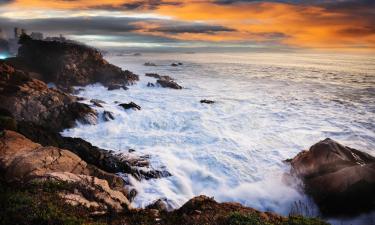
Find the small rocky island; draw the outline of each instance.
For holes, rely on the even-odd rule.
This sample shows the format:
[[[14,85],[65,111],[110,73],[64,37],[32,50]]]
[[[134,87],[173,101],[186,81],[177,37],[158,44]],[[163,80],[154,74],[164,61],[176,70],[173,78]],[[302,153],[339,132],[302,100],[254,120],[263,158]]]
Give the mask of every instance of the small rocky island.
[[[118,155],[109,149],[101,149],[80,138],[63,137],[59,132],[67,128],[74,127],[77,121],[83,123],[96,124],[100,116],[109,120],[114,119],[114,115],[107,111],[100,115],[94,108],[106,103],[96,100],[92,100],[94,107],[80,102],[74,94],[73,85],[86,85],[98,82],[111,89],[116,87],[125,89],[139,80],[138,75],[115,66],[107,62],[98,50],[90,47],[76,44],[51,41],[37,41],[25,36],[20,40],[21,46],[17,57],[0,61],[0,168],[1,172],[0,195],[0,220],[3,224],[35,224],[197,224],[286,224],[328,224],[318,219],[308,218],[298,215],[282,216],[269,212],[263,212],[235,203],[218,203],[212,197],[198,196],[190,200],[179,209],[171,209],[165,199],[158,200],[144,209],[134,208],[131,204],[138,191],[131,187],[124,176],[133,176],[136,180],[149,179],[160,179],[173,175],[170,171],[153,169],[146,157],[133,155],[133,149]],[[292,175],[304,181],[304,187],[326,214],[351,211],[356,214],[355,209],[363,211],[374,209],[375,171],[374,157],[360,151],[346,147],[327,139],[315,145],[308,151],[304,151],[290,161]],[[179,89],[183,88],[171,78],[155,74],[147,75],[156,78],[159,86]],[[136,104],[132,102],[119,105],[125,109],[142,109]],[[202,100],[201,103],[212,104],[212,100]],[[53,83],[57,86],[51,89],[46,83]],[[354,200],[351,205],[343,203]]]

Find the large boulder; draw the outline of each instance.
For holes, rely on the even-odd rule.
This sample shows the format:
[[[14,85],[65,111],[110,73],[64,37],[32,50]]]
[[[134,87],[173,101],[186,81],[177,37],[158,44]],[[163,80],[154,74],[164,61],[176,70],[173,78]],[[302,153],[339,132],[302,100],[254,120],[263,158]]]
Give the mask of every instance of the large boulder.
[[[22,65],[27,68],[40,74],[43,81],[48,82],[52,82],[61,87],[68,87],[76,85],[82,86],[94,83],[99,82],[106,86],[117,84],[120,85],[128,85],[134,83],[139,79],[138,76],[129,71],[124,71],[120,68],[109,63],[104,59],[102,55],[97,49],[76,43],[68,42],[47,41],[35,40],[27,40],[22,42],[22,44],[18,52],[17,63]]]
[[[28,121],[50,127],[56,130],[61,130],[75,125],[76,119],[84,123],[96,123],[97,117],[96,111],[92,110],[88,105],[78,102],[76,97],[67,94],[56,89],[50,88],[42,81],[32,78],[30,74],[27,72],[16,69],[3,62],[0,62],[0,96],[1,108],[11,112],[16,121]]]
[[[311,195],[324,214],[341,214],[358,213],[375,208],[375,157],[368,154],[352,148],[344,146],[328,138],[314,145],[307,151],[303,151],[291,160],[292,173],[299,177],[303,180],[307,193]]]

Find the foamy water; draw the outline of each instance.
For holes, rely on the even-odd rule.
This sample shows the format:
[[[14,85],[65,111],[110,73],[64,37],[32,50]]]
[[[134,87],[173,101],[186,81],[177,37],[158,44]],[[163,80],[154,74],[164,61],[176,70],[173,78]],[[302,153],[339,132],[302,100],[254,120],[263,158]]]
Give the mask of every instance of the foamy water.
[[[100,85],[87,86],[79,95],[89,99],[94,98],[106,101],[103,109],[114,112],[116,120],[108,122],[101,122],[97,125],[80,125],[75,128],[64,131],[64,135],[80,137],[100,147],[124,152],[129,148],[136,149],[138,154],[149,154],[154,168],[166,168],[173,176],[166,178],[139,182],[130,179],[139,192],[133,204],[140,207],[144,207],[158,198],[167,197],[176,208],[194,196],[202,194],[213,196],[219,201],[235,201],[262,210],[272,211],[287,215],[294,201],[309,202],[304,194],[283,182],[283,173],[290,169],[282,161],[295,155],[302,150],[327,137],[332,138],[344,144],[375,155],[375,58],[367,55],[346,55],[287,53],[217,54],[153,54],[149,53],[138,57],[131,56],[107,57],[110,62],[140,75],[140,82],[126,90],[108,91]],[[179,90],[146,87],[148,82],[155,82],[155,79],[143,76],[147,72],[154,72],[175,78],[185,89]],[[113,101],[126,102],[133,101],[142,107],[142,111],[124,110]],[[217,102],[211,105],[200,104],[200,99],[209,99]],[[143,66],[144,61],[156,63],[158,67],[149,67]],[[183,62],[184,66],[174,67],[168,66],[175,61]],[[103,108],[95,108],[101,113]]]

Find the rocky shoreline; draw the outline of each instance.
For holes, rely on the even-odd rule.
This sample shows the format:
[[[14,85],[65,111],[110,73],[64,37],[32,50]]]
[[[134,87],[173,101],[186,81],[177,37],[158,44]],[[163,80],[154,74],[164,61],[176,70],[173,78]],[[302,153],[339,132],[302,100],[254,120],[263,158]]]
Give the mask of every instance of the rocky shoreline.
[[[88,105],[80,102],[73,94],[73,86],[78,85],[82,86],[99,82],[110,89],[126,88],[139,80],[138,75],[115,66],[105,61],[99,51],[90,47],[69,43],[38,41],[22,37],[18,57],[0,61],[0,139],[1,201],[6,203],[0,216],[1,220],[11,224],[18,218],[20,224],[327,224],[321,220],[294,216],[284,217],[273,213],[263,212],[235,203],[218,203],[212,199],[204,196],[195,197],[180,208],[173,210],[168,207],[167,200],[159,200],[144,209],[132,208],[131,202],[137,194],[118,173],[132,176],[136,179],[158,179],[173,175],[168,171],[155,169],[151,167],[146,157],[139,157],[131,153],[115,154],[114,151],[99,148],[80,138],[64,137],[58,132],[75,126],[76,122],[94,124],[98,122],[99,113]],[[375,158],[360,151],[343,146],[331,140],[324,140],[290,160],[292,176],[302,180],[306,191],[311,195],[325,215],[348,213],[364,212],[374,208],[375,199],[371,191],[375,189]],[[170,77],[153,74],[145,74],[158,80],[155,85],[177,89],[183,88]],[[136,104],[132,102],[118,104],[125,109],[142,109]],[[31,209],[36,212],[19,219],[19,209]],[[95,99],[90,101],[99,108],[102,103]],[[102,116],[110,120],[114,116],[109,112]],[[30,201],[19,201],[14,196],[22,196]],[[201,103],[212,104],[212,100],[202,100]],[[54,83],[56,87],[50,88],[46,83]],[[351,205],[342,204],[346,201],[354,201]],[[326,183],[322,189],[320,183]],[[43,212],[47,209],[54,212]]]

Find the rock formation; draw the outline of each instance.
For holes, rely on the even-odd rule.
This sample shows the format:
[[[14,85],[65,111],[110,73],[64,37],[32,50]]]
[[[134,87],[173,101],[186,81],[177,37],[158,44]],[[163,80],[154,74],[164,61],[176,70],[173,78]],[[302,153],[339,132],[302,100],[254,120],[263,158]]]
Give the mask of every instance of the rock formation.
[[[313,198],[324,214],[341,214],[358,213],[375,208],[375,197],[374,193],[375,187],[375,157],[368,154],[349,147],[344,146],[328,138],[314,145],[307,151],[303,151],[291,160],[292,172],[303,180],[307,191]]]
[[[10,60],[10,62],[29,70],[41,74],[37,78],[47,82],[52,82],[61,87],[66,88],[73,86],[82,86],[98,82],[106,86],[120,85],[119,86],[132,84],[138,80],[138,76],[129,71],[124,71],[120,68],[111,64],[106,61],[98,50],[84,45],[62,42],[34,40],[26,40],[21,42],[21,46],[19,50],[17,59]]]
[[[71,204],[71,198],[74,194],[77,200],[79,195],[81,197],[74,204],[90,202],[89,207],[94,206],[104,209],[110,208],[119,211],[125,208],[130,208],[130,203],[126,197],[127,191],[124,187],[124,183],[120,177],[105,172],[88,164],[72,152],[62,149],[50,146],[44,147],[36,143],[13,131],[6,131],[0,138],[0,170],[4,172],[4,176],[7,181],[28,182],[36,180],[51,179],[71,183],[75,183],[78,188],[74,193],[61,193]],[[90,200],[85,198],[90,195]]]
[[[97,113],[85,104],[77,102],[77,98],[53,88],[49,88],[44,82],[30,77],[30,73],[16,69],[3,62],[0,62],[0,96],[1,108],[5,109],[11,113],[17,121],[29,121],[41,125],[45,125],[57,130],[74,126],[76,119],[84,123],[96,123]]]

